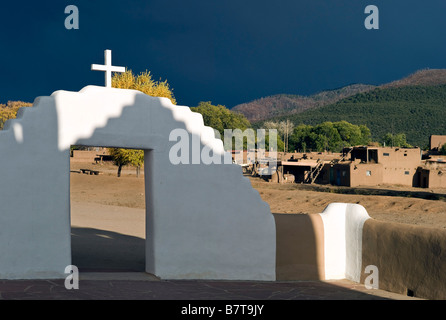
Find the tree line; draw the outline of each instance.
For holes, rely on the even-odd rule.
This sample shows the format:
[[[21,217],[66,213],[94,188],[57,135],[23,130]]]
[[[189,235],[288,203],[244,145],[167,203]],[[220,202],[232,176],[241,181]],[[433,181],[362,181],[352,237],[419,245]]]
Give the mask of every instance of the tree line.
[[[277,130],[277,151],[296,152],[307,152],[311,151],[320,152],[324,151],[337,152],[341,152],[343,148],[360,145],[367,145],[371,144],[384,146],[401,147],[413,147],[407,142],[405,133],[394,134],[389,132],[380,137],[379,142],[372,141],[372,134],[370,129],[365,125],[356,125],[343,120],[335,122],[326,121],[316,125],[301,124],[297,126],[288,119],[280,121],[266,121],[262,123],[261,129],[273,129]],[[250,123],[243,114],[232,111],[221,105],[214,106],[211,102],[202,102],[196,107],[192,107],[191,110],[202,114],[205,125],[212,127],[219,132],[219,136],[223,137],[224,129],[239,129],[244,130],[252,127]],[[227,146],[225,150],[229,150],[232,146]]]
[[[335,122],[344,120],[350,123],[367,125],[371,132],[371,139],[383,144],[385,135],[389,133],[396,135],[404,133],[409,144],[423,148],[428,147],[428,139],[431,134],[444,134],[446,130],[446,124],[443,120],[446,106],[446,84],[436,86],[412,86],[393,88],[378,88],[365,93],[360,93],[331,104],[284,117],[273,118],[273,121],[283,121],[287,119],[296,124],[306,124],[314,126],[329,121]],[[262,122],[254,125],[262,126]]]

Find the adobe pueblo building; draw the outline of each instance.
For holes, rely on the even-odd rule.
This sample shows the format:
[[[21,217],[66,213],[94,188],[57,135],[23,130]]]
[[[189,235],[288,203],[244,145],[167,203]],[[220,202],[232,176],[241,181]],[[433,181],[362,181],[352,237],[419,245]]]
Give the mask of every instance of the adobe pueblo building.
[[[349,159],[343,160],[326,167],[329,172],[329,182],[334,185],[348,186],[353,187],[361,185],[366,186],[375,186],[385,184],[393,185],[412,186],[416,183],[417,178],[416,176],[417,168],[421,163],[421,149],[415,148],[370,147],[365,146],[363,147],[355,147],[344,150],[344,157],[350,155]]]
[[[400,186],[428,188],[446,188],[446,156],[438,155],[438,148],[431,149],[427,154],[423,154],[419,147],[410,148],[362,146],[343,148],[342,153],[330,153],[326,152],[310,153],[281,154],[281,159],[275,162],[276,170],[273,175],[264,175],[263,178],[271,182],[282,183],[313,183],[352,187],[363,186],[393,185]],[[252,174],[259,174],[260,161],[252,166]],[[440,146],[446,140],[446,136],[437,136],[436,140]]]
[[[429,139],[429,153],[438,155],[440,150],[442,146],[446,144],[446,135],[431,135]]]
[[[446,188],[446,155],[441,155],[440,150],[442,146],[446,144],[446,135],[432,135],[430,138],[430,146],[429,150],[425,156],[423,163],[417,170],[418,175],[419,179],[418,186],[424,188]]]
[[[446,188],[446,157],[434,157],[425,160],[424,164],[417,169],[417,174],[419,179],[418,186],[424,188]]]

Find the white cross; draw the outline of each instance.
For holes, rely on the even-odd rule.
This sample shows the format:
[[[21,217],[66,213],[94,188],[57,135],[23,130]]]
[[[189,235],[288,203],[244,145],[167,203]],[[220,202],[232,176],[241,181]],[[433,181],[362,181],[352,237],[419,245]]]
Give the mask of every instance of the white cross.
[[[111,50],[106,50],[105,49],[104,54],[105,65],[92,64],[91,66],[91,70],[100,71],[105,71],[105,87],[111,88],[111,72],[126,72],[125,67],[116,67],[112,66],[111,60]]]

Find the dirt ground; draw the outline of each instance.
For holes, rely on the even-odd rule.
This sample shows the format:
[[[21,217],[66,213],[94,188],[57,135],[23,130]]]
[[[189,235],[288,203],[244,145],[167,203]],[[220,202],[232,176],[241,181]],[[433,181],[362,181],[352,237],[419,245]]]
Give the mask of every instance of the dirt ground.
[[[98,165],[72,164],[70,177],[71,195],[71,201],[83,203],[92,203],[104,205],[121,206],[131,208],[145,208],[145,193],[143,173],[138,177],[136,177],[136,168],[125,168],[122,170],[121,177],[117,178],[117,167],[110,165]],[[101,174],[97,175],[82,174],[78,170],[82,168],[98,170]]]
[[[362,194],[346,194],[335,188],[325,189],[321,185],[318,191],[312,190],[305,186],[294,184],[275,184],[266,182],[258,178],[247,177],[251,182],[253,187],[258,190],[263,200],[269,203],[272,213],[286,213],[293,214],[320,213],[330,203],[336,202],[357,203],[364,206],[372,218],[379,220],[397,222],[437,228],[446,228],[446,192],[442,190],[433,190],[410,188],[394,187],[390,191],[383,187],[377,189],[382,194],[378,195],[373,191],[368,189],[360,190]],[[117,178],[117,167],[112,165],[72,164],[71,169],[71,203],[87,203],[141,209],[145,208],[143,169],[141,177],[136,177],[136,168],[124,168],[121,177]],[[79,168],[88,168],[100,171],[100,175],[89,175],[80,173]],[[441,196],[433,199],[424,199],[430,194]],[[398,191],[398,195],[393,195],[393,191]]]
[[[301,186],[296,184],[285,184],[280,185],[266,182],[258,178],[250,178],[254,188],[258,190],[263,200],[269,203],[272,213],[288,213],[292,214],[301,213],[321,213],[328,204],[336,202],[352,203],[356,203],[364,206],[370,216],[375,219],[383,221],[396,222],[429,227],[446,228],[446,200],[430,200],[417,197],[418,190],[410,190],[398,188],[393,188],[404,196],[386,195],[384,194],[393,194],[393,190],[389,190],[382,188],[376,188],[382,195],[373,195],[374,190],[368,194],[369,189],[359,191],[365,194],[346,194],[334,192],[305,190],[305,186]],[[332,191],[340,191],[335,187],[328,189]]]

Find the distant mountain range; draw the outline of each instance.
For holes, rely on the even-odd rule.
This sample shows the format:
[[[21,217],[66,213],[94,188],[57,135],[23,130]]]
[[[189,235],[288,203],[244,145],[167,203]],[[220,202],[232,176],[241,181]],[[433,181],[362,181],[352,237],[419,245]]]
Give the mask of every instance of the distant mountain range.
[[[370,91],[376,87],[372,85],[354,84],[338,89],[324,91],[310,96],[279,94],[262,98],[235,106],[230,110],[242,113],[250,122],[254,122],[269,119],[273,117],[296,114],[307,110],[323,106],[334,103],[343,98],[351,96],[360,93]]]
[[[356,125],[365,124],[371,129],[373,141],[380,141],[385,133],[405,133],[409,144],[424,147],[428,145],[429,136],[433,134],[446,134],[446,69],[428,69],[418,71],[402,79],[386,84],[378,86],[366,85],[352,85],[339,89],[326,91],[310,96],[277,95],[264,98],[236,106],[232,110],[240,112],[246,116],[256,127],[260,127],[265,120],[281,121],[287,119],[291,120],[295,125],[304,124],[315,125],[327,121],[338,121],[345,120]]]
[[[278,117],[297,114],[308,110],[317,108],[335,103],[343,99],[354,95],[371,91],[377,88],[385,89],[406,86],[432,86],[446,84],[446,69],[424,69],[416,72],[402,79],[386,84],[378,86],[363,84],[353,84],[342,88],[331,90],[326,90],[310,96],[295,95],[287,94],[279,94],[262,98],[235,106],[231,110],[242,113],[251,122],[255,122]]]
[[[391,88],[407,86],[434,86],[446,84],[446,69],[423,69],[425,70],[420,70],[402,79],[394,81],[390,83],[379,86],[382,88]]]

